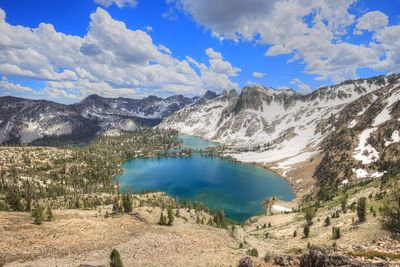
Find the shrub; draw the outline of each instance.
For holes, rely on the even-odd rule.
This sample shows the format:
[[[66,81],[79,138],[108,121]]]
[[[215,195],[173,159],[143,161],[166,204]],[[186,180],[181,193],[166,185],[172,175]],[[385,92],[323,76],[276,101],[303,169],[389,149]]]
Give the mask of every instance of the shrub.
[[[293,233],[293,237],[296,237],[297,235],[297,231],[296,229]]]
[[[50,204],[47,206],[46,212],[47,220],[50,221],[54,219],[54,215]]]
[[[123,265],[120,254],[116,249],[113,249],[110,255],[110,267],[123,267]]]
[[[44,210],[43,206],[39,204],[35,204],[34,209],[32,211],[32,216],[34,219],[34,223],[37,224],[41,224],[43,222],[44,218]]]
[[[366,199],[365,197],[361,197],[358,201],[357,206],[357,215],[360,222],[364,222],[366,219]]]
[[[0,211],[8,211],[8,209],[9,211],[8,206],[4,201],[0,200]]]
[[[16,189],[11,189],[13,190],[8,191],[5,197],[5,199],[11,209],[15,211],[21,211],[23,210],[23,206],[21,202],[21,198],[19,194]]]
[[[254,257],[258,257],[258,250],[255,248],[251,249],[250,251],[250,248],[247,252],[247,254]]]

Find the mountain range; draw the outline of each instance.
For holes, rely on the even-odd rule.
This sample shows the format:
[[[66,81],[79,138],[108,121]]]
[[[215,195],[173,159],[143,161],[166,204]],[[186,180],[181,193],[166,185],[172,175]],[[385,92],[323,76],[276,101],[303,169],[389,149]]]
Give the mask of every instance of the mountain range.
[[[234,91],[226,92],[211,100],[199,105],[188,106],[174,113],[162,121],[159,127],[176,129],[185,134],[196,135],[234,147],[235,151],[231,155],[240,161],[268,163],[284,175],[297,163],[312,160],[315,155],[322,158],[313,176],[323,183],[320,187],[322,191],[329,192],[330,187],[345,184],[352,180],[382,177],[399,167],[400,153],[400,75],[390,75],[365,79],[349,80],[336,85],[322,87],[307,95],[301,95],[290,89],[276,90],[262,86],[244,87],[239,95]]]
[[[22,143],[45,144],[56,142],[64,142],[75,143],[88,141],[98,135],[114,135],[147,127],[173,128],[184,134],[196,135],[234,147],[237,153],[233,156],[243,162],[276,162],[278,167],[284,169],[288,165],[306,160],[317,153],[322,155],[322,162],[316,172],[315,177],[326,175],[328,169],[335,174],[335,182],[343,182],[350,174],[357,178],[363,178],[384,175],[379,170],[379,164],[389,164],[399,159],[398,145],[400,140],[400,75],[389,75],[365,79],[349,80],[336,85],[322,87],[304,96],[290,89],[277,90],[262,86],[243,87],[239,95],[235,90],[228,91],[218,94],[209,91],[202,97],[172,96],[164,99],[154,96],[141,99],[115,98],[104,98],[97,95],[88,96],[77,104],[67,105],[41,100],[31,100],[6,96],[0,98],[0,143]]]
[[[0,97],[0,143],[32,143],[39,144],[51,142],[83,142],[88,141],[100,134],[113,135],[123,132],[135,131],[143,127],[151,127],[160,123],[163,118],[184,107],[202,103],[216,96],[214,92],[209,91],[202,97],[196,97],[190,98],[179,95],[173,96],[163,99],[156,96],[150,96],[143,99],[113,98],[106,98],[96,95],[90,95],[77,104],[65,105],[43,100],[32,100],[8,96]]]

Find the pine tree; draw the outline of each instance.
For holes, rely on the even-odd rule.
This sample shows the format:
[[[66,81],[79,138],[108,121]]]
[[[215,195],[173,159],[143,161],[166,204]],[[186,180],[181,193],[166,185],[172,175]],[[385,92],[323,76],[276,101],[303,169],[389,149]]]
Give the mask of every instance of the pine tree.
[[[31,206],[32,202],[32,192],[31,183],[28,181],[26,184],[25,200],[26,202],[26,211],[31,211],[32,205]]]
[[[309,237],[310,229],[309,225],[306,225],[303,230],[304,236],[306,238],[308,238]]]
[[[347,208],[347,197],[343,197],[345,198],[342,198],[341,203],[341,208],[344,214],[345,212],[346,214]]]
[[[250,251],[250,248],[247,252],[247,254],[254,257],[258,257],[258,250],[255,248],[251,249]]]
[[[315,212],[313,208],[310,207],[305,209],[305,213],[304,216],[308,224],[311,225],[312,223],[312,221],[315,216]]]
[[[172,226],[174,220],[174,216],[173,211],[170,205],[167,209],[168,221],[168,225],[171,226]]]
[[[384,208],[382,210],[382,222],[383,228],[387,230],[392,234],[394,238],[400,239],[400,192],[398,186],[395,186],[392,192],[390,197],[390,201],[388,201],[384,204]]]
[[[131,194],[127,193],[122,197],[122,205],[125,213],[127,213],[132,212],[133,200]]]
[[[327,216],[324,222],[324,223],[325,226],[329,226],[331,222],[330,223],[330,218],[331,217]]]
[[[119,196],[116,196],[113,201],[113,210],[116,214],[117,213],[121,212],[122,208],[121,208]]]
[[[332,238],[335,239],[339,239],[341,237],[340,228],[338,227],[333,227],[332,230]]]
[[[360,222],[364,222],[366,219],[366,197],[362,197],[358,200],[357,207],[357,215]]]
[[[115,249],[113,249],[110,255],[110,267],[123,267],[123,265],[121,257],[119,252]]]
[[[224,211],[222,210],[220,210],[214,217],[214,223],[218,226],[216,227],[225,228],[227,227],[227,223],[225,217]]]
[[[162,210],[160,214],[159,223],[157,224],[161,225],[165,225],[166,223],[166,219],[163,213],[163,212]]]

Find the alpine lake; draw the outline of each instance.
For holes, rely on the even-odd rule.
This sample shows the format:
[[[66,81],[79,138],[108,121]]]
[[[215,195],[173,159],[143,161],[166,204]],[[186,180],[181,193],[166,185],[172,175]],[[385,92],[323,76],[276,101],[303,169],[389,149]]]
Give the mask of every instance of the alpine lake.
[[[163,191],[178,199],[195,202],[202,202],[207,206],[217,210],[223,209],[227,218],[238,222],[242,222],[252,216],[262,213],[264,209],[263,200],[270,197],[275,196],[282,200],[289,201],[293,199],[294,195],[289,183],[276,174],[263,168],[249,164],[239,163],[216,157],[204,156],[199,153],[194,153],[189,157],[136,158],[126,161],[122,166],[124,171],[116,177],[120,184],[122,192],[130,191],[137,192],[152,190]],[[184,147],[198,150],[217,145],[213,143],[196,136],[180,135]]]

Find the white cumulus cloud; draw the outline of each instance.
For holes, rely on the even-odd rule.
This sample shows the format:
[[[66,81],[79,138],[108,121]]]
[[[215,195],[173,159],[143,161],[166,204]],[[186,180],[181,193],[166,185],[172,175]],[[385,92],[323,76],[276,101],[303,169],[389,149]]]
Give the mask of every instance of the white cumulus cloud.
[[[57,32],[53,25],[42,23],[36,28],[11,25],[5,21],[5,12],[0,9],[0,62],[0,74],[5,77],[12,76],[30,78],[44,81],[46,85],[46,91],[34,92],[44,94],[48,93],[61,98],[63,90],[68,99],[77,99],[92,93],[109,96],[119,96],[136,97],[148,94],[161,94],[165,95],[176,94],[198,95],[203,93],[207,90],[221,91],[227,88],[239,87],[229,79],[237,75],[241,70],[223,58],[222,54],[208,48],[207,54],[211,55],[208,62],[194,66],[186,59],[181,60],[174,57],[170,49],[162,44],[155,44],[149,34],[142,30],[129,29],[124,23],[113,19],[108,12],[101,8],[97,8],[95,12],[90,15],[90,21],[87,34],[82,37]]]
[[[387,15],[378,11],[371,11],[359,17],[351,10],[358,0],[272,0],[268,1],[262,0],[222,0],[218,1],[210,0],[174,0],[176,8],[192,16],[197,23],[210,30],[212,35],[222,40],[229,39],[236,41],[252,41],[258,44],[271,46],[266,52],[266,56],[274,56],[286,54],[293,55],[289,62],[297,61],[304,65],[306,73],[316,75],[317,80],[329,79],[336,82],[357,77],[357,69],[366,67],[389,72],[398,72],[398,46],[396,48],[396,42],[400,37],[395,35],[396,29],[388,25]],[[355,26],[355,33],[366,31],[373,31],[373,37],[361,44],[354,44],[347,39],[353,34],[352,26]]]
[[[253,77],[258,78],[262,78],[266,76],[266,73],[260,72],[253,72],[252,75]]]
[[[101,5],[105,7],[108,7],[112,5],[113,4],[117,5],[120,9],[121,8],[125,6],[128,6],[135,7],[137,3],[137,0],[95,0],[96,3]]]
[[[361,17],[359,18],[357,23],[356,26],[356,34],[361,34],[363,30],[369,31],[374,32],[372,31],[377,31],[387,26],[388,22],[388,16],[383,13],[379,11],[373,11],[366,13]]]

